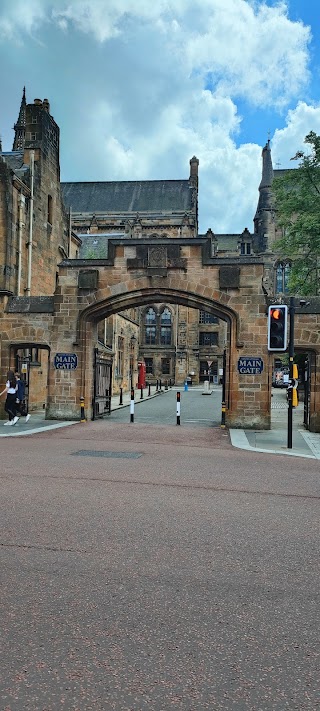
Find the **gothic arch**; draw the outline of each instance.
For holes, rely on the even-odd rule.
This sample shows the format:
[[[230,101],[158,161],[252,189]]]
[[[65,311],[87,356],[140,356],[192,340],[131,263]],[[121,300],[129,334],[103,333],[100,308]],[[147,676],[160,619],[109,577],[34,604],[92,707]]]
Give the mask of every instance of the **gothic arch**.
[[[94,329],[100,320],[118,312],[135,307],[148,306],[152,304],[176,304],[209,312],[228,323],[228,349],[226,376],[226,383],[227,399],[229,404],[233,378],[233,371],[230,365],[231,355],[235,348],[241,346],[237,340],[238,328],[238,314],[229,307],[222,303],[193,292],[167,288],[162,289],[149,287],[107,297],[89,304],[79,315],[78,330],[78,342],[81,348],[82,356],[81,361],[81,387],[86,401],[90,402],[92,384],[90,380],[92,352],[92,343],[94,339]]]

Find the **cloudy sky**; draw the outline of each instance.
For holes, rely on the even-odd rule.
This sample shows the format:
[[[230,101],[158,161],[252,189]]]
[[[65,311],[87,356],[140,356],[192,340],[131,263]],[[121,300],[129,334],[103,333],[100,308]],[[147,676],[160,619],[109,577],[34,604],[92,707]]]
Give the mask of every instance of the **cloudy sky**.
[[[303,144],[304,137],[311,129],[320,134],[319,68],[320,12],[318,0],[257,1],[253,0],[27,0],[0,0],[0,87],[1,95],[0,128],[4,150],[11,150],[13,138],[12,127],[17,118],[24,84],[28,103],[36,98],[49,98],[52,113],[61,130],[61,180],[112,180],[183,179],[189,176],[189,159],[195,154],[199,159],[199,189],[200,231],[237,232],[252,226],[261,174],[261,150],[270,135],[274,166],[291,167],[290,159]]]

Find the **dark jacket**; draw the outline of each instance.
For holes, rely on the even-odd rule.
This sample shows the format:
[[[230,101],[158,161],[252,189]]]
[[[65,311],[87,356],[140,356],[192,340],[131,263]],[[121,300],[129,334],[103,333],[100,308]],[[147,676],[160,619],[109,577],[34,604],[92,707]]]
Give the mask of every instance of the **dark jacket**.
[[[18,382],[17,383],[18,388],[17,391],[16,396],[19,401],[23,401],[25,397],[25,381],[20,379],[16,381]]]

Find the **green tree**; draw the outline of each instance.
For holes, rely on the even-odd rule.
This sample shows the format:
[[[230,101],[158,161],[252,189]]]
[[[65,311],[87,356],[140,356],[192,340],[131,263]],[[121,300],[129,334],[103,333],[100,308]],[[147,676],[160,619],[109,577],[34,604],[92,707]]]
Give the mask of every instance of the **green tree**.
[[[301,150],[291,159],[300,161],[298,168],[287,172],[283,177],[277,178],[273,181],[273,192],[275,201],[277,222],[282,231],[282,237],[275,242],[274,248],[280,258],[290,259],[291,265],[288,288],[292,294],[309,295],[316,295],[320,293],[319,275],[320,269],[320,137],[312,131],[304,139],[309,148],[308,154]]]

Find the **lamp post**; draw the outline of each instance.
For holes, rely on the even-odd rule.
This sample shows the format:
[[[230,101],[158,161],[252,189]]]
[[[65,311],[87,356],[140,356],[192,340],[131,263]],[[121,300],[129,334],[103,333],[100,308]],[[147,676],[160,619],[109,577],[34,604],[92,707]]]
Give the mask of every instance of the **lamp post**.
[[[293,395],[294,373],[294,335],[295,313],[295,298],[291,296],[289,304],[289,322],[290,328],[288,353],[289,351],[289,377],[288,400],[288,415],[287,448],[292,449],[292,431]],[[302,308],[310,305],[310,302],[300,298],[300,308]]]
[[[295,306],[295,299],[291,295],[289,306],[289,323],[290,327],[289,340],[289,377],[288,400],[288,414],[287,437],[287,448],[292,449],[292,428],[293,396],[293,371],[294,349],[294,328]]]

